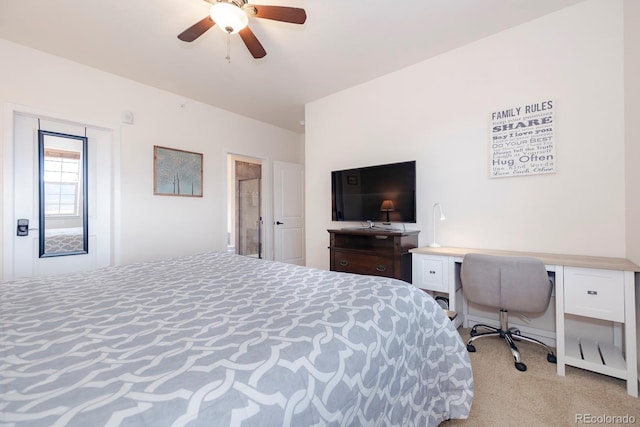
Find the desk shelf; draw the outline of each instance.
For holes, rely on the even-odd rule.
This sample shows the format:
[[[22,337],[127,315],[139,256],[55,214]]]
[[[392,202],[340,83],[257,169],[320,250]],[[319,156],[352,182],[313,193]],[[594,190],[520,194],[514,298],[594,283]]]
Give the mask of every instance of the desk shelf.
[[[625,380],[627,379],[627,368],[626,363],[621,351],[612,345],[599,343],[590,339],[567,336],[565,339],[565,364]]]

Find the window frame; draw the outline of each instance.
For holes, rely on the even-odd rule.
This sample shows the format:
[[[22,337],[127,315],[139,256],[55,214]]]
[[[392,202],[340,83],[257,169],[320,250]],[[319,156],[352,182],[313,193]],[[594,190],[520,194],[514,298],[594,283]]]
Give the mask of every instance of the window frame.
[[[43,176],[45,188],[45,194],[50,195],[46,191],[47,185],[58,185],[60,191],[58,192],[57,203],[58,208],[56,213],[47,212],[47,207],[53,204],[48,196],[44,206],[45,214],[51,217],[70,218],[80,216],[80,200],[82,185],[82,156],[76,152],[54,148],[44,148],[44,163]],[[73,213],[62,213],[60,207],[71,205],[68,203],[62,203],[62,186],[72,185],[74,189],[73,196],[74,196],[73,209]],[[62,177],[65,172],[64,167],[65,163],[69,163],[72,159],[76,165],[75,169],[72,173],[76,175],[75,181],[63,180]],[[47,168],[47,162],[57,161],[60,165],[55,171]],[[60,180],[47,180],[47,175],[52,172],[60,175]]]

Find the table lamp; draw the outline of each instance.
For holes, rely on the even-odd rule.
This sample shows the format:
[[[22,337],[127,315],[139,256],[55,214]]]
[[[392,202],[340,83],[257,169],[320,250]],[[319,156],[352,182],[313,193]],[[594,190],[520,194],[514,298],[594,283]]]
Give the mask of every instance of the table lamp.
[[[392,200],[383,200],[382,205],[381,203],[380,211],[386,212],[386,222],[388,223],[390,222],[389,213],[390,211],[394,211],[394,205]]]

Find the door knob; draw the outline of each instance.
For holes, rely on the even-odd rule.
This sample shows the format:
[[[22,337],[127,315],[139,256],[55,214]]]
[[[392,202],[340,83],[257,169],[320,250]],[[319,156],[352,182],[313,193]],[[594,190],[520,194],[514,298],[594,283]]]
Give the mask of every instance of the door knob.
[[[285,224],[279,221],[276,221],[276,225],[282,225]]]

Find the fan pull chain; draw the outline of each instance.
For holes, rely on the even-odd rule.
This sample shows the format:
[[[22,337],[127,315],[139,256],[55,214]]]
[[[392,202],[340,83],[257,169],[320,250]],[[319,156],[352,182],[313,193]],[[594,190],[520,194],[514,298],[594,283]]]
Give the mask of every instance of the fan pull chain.
[[[231,32],[229,31],[227,31],[227,54],[226,58],[228,62],[229,64],[230,62],[230,36]]]

